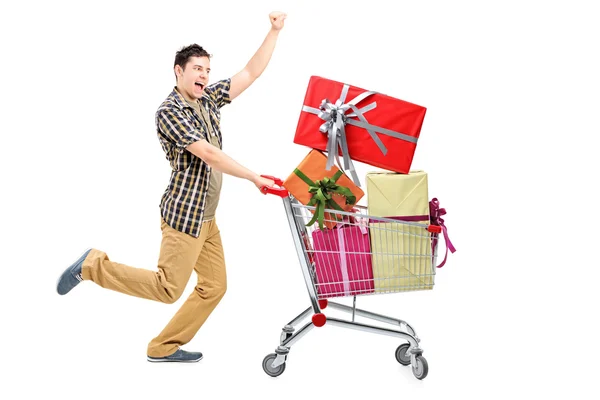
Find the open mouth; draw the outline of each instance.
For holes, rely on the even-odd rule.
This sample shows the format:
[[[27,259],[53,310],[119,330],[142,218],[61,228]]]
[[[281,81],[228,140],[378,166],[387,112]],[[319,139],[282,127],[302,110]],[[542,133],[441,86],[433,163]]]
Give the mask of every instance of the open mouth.
[[[199,82],[195,82],[195,85],[196,87],[202,89],[200,90],[204,89],[205,85],[203,83]]]

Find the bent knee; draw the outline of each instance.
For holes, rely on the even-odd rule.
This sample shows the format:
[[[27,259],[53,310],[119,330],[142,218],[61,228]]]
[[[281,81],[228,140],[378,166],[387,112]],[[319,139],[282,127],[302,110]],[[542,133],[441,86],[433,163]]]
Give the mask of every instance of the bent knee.
[[[209,296],[212,297],[220,299],[224,296],[227,290],[227,286],[226,285],[222,285],[211,289],[209,291]]]
[[[227,285],[225,284],[219,288],[217,292],[218,295],[221,299],[224,296],[227,290]]]
[[[227,282],[225,281],[223,282],[221,282],[215,289],[215,295],[220,298],[222,298],[225,294],[227,290]]]
[[[221,286],[213,287],[208,287],[196,286],[195,290],[200,296],[205,299],[212,298],[216,298],[221,299],[225,294],[227,290],[226,284]]]
[[[183,289],[173,289],[169,290],[167,289],[161,299],[162,302],[168,304],[172,304],[176,302],[181,297],[183,293]]]

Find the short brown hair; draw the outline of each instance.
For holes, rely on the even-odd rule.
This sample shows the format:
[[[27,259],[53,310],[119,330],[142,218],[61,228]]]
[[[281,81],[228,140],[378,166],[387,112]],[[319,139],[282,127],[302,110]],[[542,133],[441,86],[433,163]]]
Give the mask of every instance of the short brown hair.
[[[206,57],[210,59],[212,55],[208,53],[205,49],[197,44],[193,44],[182,48],[176,53],[174,64],[174,68],[178,65],[183,69],[185,69],[185,66],[191,57]]]

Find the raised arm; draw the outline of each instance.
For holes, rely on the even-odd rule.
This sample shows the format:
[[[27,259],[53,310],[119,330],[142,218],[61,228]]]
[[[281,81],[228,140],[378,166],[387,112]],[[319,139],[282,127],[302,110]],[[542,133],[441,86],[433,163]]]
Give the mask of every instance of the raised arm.
[[[280,12],[273,12],[269,14],[271,27],[262,44],[247,64],[242,70],[232,77],[229,95],[232,100],[246,90],[263,72],[271,59],[279,33],[283,27],[287,14]]]

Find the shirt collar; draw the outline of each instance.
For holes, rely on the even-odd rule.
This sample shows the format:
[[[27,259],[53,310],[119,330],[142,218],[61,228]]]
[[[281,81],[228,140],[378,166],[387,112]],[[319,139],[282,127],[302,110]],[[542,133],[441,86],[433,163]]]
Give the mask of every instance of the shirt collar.
[[[185,99],[182,94],[178,91],[176,86],[175,86],[170,96],[177,105],[178,106],[183,109],[184,108],[192,108]]]
[[[178,91],[176,86],[174,86],[170,96],[179,107],[184,108],[192,108],[190,105],[179,91]],[[201,99],[208,99],[208,95],[204,92]]]

